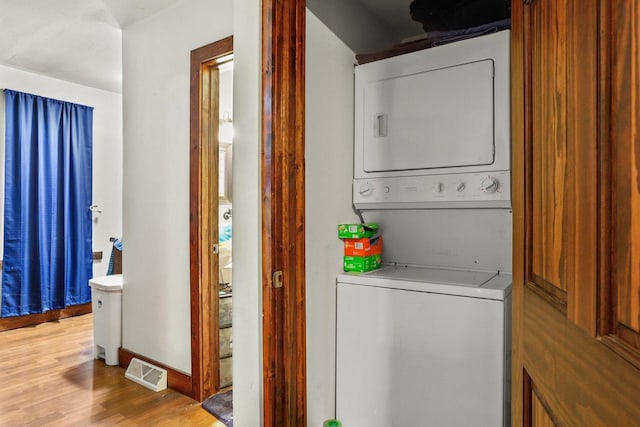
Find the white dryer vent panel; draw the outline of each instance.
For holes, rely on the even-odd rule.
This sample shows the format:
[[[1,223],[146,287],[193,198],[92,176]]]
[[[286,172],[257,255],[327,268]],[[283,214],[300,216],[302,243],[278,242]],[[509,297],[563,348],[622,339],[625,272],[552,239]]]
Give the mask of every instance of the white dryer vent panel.
[[[494,139],[494,61],[490,59],[477,61],[367,82],[364,87],[363,136],[364,151],[362,150],[364,171],[371,172],[402,171],[489,165],[494,162],[495,148]]]

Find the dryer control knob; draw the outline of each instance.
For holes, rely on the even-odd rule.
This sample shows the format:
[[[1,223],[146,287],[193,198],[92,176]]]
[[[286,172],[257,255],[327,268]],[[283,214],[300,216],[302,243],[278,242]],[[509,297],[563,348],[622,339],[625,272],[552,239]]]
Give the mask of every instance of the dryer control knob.
[[[494,193],[498,190],[499,186],[499,181],[495,178],[489,176],[483,180],[481,184],[481,188],[483,192],[490,193]]]
[[[443,193],[445,189],[445,185],[441,182],[440,182],[436,184],[436,191],[439,193]]]
[[[373,192],[374,188],[372,184],[368,182],[365,182],[360,185],[359,192],[359,194],[363,196],[370,196]]]

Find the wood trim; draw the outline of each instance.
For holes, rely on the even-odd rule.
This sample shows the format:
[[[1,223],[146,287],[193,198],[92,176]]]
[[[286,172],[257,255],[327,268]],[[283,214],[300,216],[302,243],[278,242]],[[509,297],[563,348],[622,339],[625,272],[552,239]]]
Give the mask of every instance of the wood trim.
[[[513,123],[512,134],[517,134],[519,144],[517,157],[518,165],[512,165],[512,177],[515,170],[519,169],[520,186],[514,188],[521,188],[521,193],[516,191],[520,203],[522,221],[518,230],[514,229],[514,238],[516,233],[521,234],[522,244],[522,253],[513,256],[522,256],[523,260],[520,266],[522,270],[522,285],[532,280],[531,274],[533,263],[533,219],[531,214],[534,210],[533,195],[533,169],[531,163],[527,160],[533,158],[533,127],[532,112],[527,110],[525,105],[530,105],[533,98],[533,62],[531,40],[525,39],[524,34],[530,34],[532,25],[531,9],[522,4],[516,4],[515,9],[520,10],[519,23],[522,28],[516,36],[519,40],[518,44],[512,47],[512,56],[517,55],[516,67],[512,68],[512,90],[516,92],[517,105],[512,105],[512,115],[517,109],[518,115],[517,120]],[[512,12],[512,38],[515,32],[513,25],[513,9]],[[512,139],[512,147],[514,143]]]
[[[283,385],[275,382],[283,377],[276,370],[282,358],[277,343],[281,338],[277,335],[281,328],[282,319],[276,314],[274,307],[276,303],[275,299],[277,294],[270,284],[270,275],[274,268],[274,260],[271,251],[271,238],[273,234],[271,227],[272,199],[269,192],[273,176],[272,153],[272,121],[276,115],[272,112],[273,96],[273,42],[272,35],[273,27],[272,16],[273,0],[262,1],[261,68],[262,74],[261,135],[261,172],[262,214],[261,218],[262,230],[262,264],[261,285],[263,289],[263,400],[263,423],[264,427],[276,425],[274,418],[276,413],[282,412],[281,401],[276,397],[283,396]]]
[[[532,281],[526,283],[527,287],[537,293],[555,308],[565,315],[567,315],[567,291],[561,289],[555,285],[545,280],[540,276],[533,274]]]
[[[0,318],[0,332],[39,324],[58,320],[70,317],[87,314],[92,312],[92,305],[90,301],[88,303],[72,306],[57,310],[51,310],[44,313],[35,314],[20,316]]]
[[[201,134],[204,121],[201,115],[203,71],[207,64],[233,52],[233,36],[224,39],[191,51],[190,110],[190,174],[189,179],[190,201],[190,283],[192,388],[186,394],[201,402],[215,392],[219,385],[219,374],[217,352],[218,329],[217,290],[214,286],[218,281],[214,272],[214,257],[209,249],[217,237],[217,227],[210,224],[213,220],[217,225],[217,202],[211,199],[218,194],[209,187],[210,176],[217,175],[217,138],[202,138]],[[217,187],[217,178],[215,181],[212,186]]]
[[[190,396],[192,392],[192,377],[147,357],[135,353],[121,347],[118,349],[119,365],[121,368],[126,369],[131,361],[134,357],[143,361],[159,367],[167,371],[167,387],[177,391],[185,395]]]
[[[263,321],[264,427],[306,426],[305,271],[305,180],[304,154],[305,134],[305,17],[306,9],[304,0],[262,0],[262,104],[261,112],[262,134],[261,157],[262,202],[262,257]],[[284,286],[276,289],[272,284],[272,274],[276,271],[283,271]]]
[[[530,390],[527,381],[528,377],[522,363],[523,317],[522,316],[524,285],[529,279],[525,274],[531,264],[531,249],[528,244],[531,240],[527,234],[530,229],[530,217],[525,214],[530,211],[530,201],[525,196],[532,193],[525,190],[531,182],[530,171],[525,169],[525,158],[529,157],[527,142],[529,138],[524,108],[525,99],[531,96],[524,91],[531,86],[524,83],[530,76],[526,67],[525,53],[526,47],[524,37],[526,23],[522,2],[512,2],[511,63],[511,83],[512,173],[513,241],[512,321],[512,361],[511,414],[513,426],[528,426],[531,418],[530,408],[522,406],[529,395],[524,390]]]
[[[613,335],[608,335],[600,338],[601,342],[611,349],[615,353],[640,370],[640,355],[637,350],[629,345],[621,336]],[[618,335],[622,335],[625,333],[623,331],[622,334],[619,333]]]
[[[640,362],[640,354],[638,350],[640,347],[640,334],[635,330],[620,322],[618,322],[616,329],[616,335],[624,342],[630,346],[630,352],[636,355],[635,356],[633,361],[637,364]]]
[[[612,172],[611,163],[612,159],[611,134],[611,125],[610,121],[611,109],[612,75],[611,37],[599,37],[598,80],[598,163],[599,169],[596,176],[600,177],[598,191],[598,203],[599,207],[598,218],[599,241],[598,262],[598,320],[597,331],[600,336],[605,336],[614,331],[616,299],[616,294],[612,280],[612,267],[611,256],[613,249],[611,236],[612,224],[612,198],[611,194]],[[598,34],[611,34],[611,1],[600,1]]]

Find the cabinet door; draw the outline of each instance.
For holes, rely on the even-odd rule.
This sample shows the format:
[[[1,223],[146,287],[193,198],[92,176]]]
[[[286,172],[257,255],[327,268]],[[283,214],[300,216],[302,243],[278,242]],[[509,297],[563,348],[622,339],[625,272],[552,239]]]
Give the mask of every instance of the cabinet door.
[[[513,425],[609,425],[637,425],[640,421],[640,272],[640,141],[638,135],[640,63],[639,41],[640,9],[637,0],[515,0],[512,4],[514,262]]]

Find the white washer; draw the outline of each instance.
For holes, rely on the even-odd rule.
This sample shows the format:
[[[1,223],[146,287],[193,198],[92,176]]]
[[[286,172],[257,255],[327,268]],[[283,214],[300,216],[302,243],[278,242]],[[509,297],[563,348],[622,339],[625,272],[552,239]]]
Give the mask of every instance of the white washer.
[[[461,426],[495,427],[509,425],[511,276],[494,272],[466,271],[437,268],[388,266],[376,271],[362,274],[341,274],[337,280],[337,349],[336,416],[345,426],[396,427],[434,426],[438,427]]]

